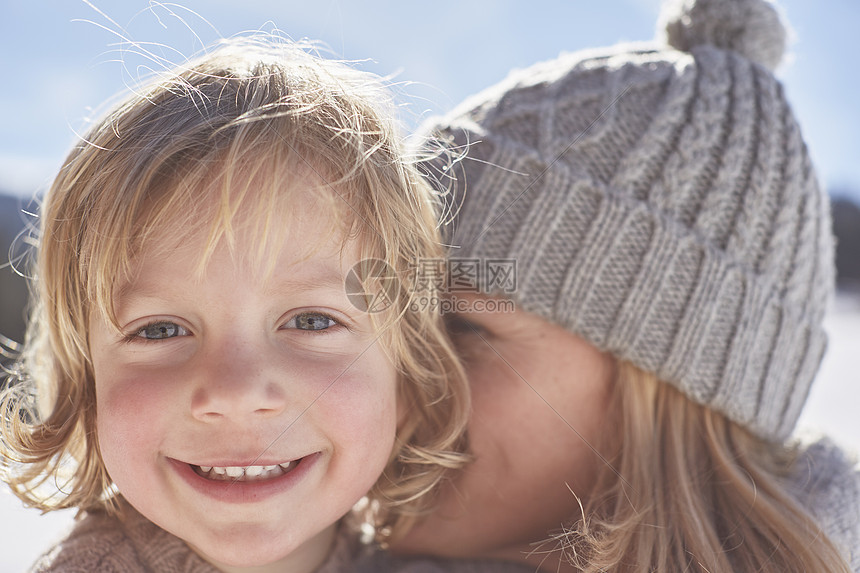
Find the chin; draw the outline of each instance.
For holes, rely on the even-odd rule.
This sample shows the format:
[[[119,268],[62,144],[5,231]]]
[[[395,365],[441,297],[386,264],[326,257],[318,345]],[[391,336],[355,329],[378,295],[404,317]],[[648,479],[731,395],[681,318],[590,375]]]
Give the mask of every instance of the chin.
[[[284,545],[270,543],[260,543],[259,539],[254,540],[244,540],[243,542],[217,543],[196,545],[189,542],[192,549],[207,561],[216,565],[226,565],[232,567],[255,567],[268,565],[286,557],[291,551],[284,551]]]
[[[527,542],[519,542],[517,537],[488,535],[486,529],[487,524],[466,524],[452,520],[439,519],[431,516],[428,520],[417,524],[402,538],[390,546],[391,553],[403,556],[427,556],[460,559],[498,559],[516,562],[526,562],[528,554],[534,550],[534,545]]]

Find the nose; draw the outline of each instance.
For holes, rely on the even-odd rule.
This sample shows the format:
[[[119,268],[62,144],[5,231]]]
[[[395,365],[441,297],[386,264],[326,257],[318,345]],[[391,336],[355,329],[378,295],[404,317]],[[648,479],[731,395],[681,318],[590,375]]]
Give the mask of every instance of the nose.
[[[257,352],[246,350],[233,349],[232,351],[222,352],[217,356],[200,356],[204,365],[199,371],[203,373],[194,386],[191,398],[191,412],[194,417],[202,421],[212,421],[223,418],[235,419],[273,417],[283,412],[287,405],[287,395],[277,370],[265,356],[265,351]]]

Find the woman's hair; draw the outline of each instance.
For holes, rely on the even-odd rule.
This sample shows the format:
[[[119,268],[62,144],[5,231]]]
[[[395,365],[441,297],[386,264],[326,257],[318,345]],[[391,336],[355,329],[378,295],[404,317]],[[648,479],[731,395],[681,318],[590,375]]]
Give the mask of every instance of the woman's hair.
[[[164,248],[164,230],[176,241],[193,233],[206,232],[208,250],[201,254],[201,268],[220,242],[231,247],[240,224],[256,232],[257,252],[240,254],[266,265],[267,246],[282,244],[287,225],[279,220],[289,207],[292,179],[322,181],[312,191],[331,208],[320,235],[332,229],[358,241],[362,259],[380,260],[361,269],[372,273],[384,268],[403,280],[421,259],[442,259],[438,221],[441,202],[403,153],[388,93],[376,77],[313,55],[300,47],[275,39],[232,40],[133,93],[93,127],[68,156],[42,206],[38,256],[34,284],[35,303],[22,364],[2,396],[2,477],[22,500],[43,510],[110,506],[116,494],[98,449],[93,371],[87,333],[89,315],[100,310],[117,326],[113,303],[117,291],[133,273],[136,257],[145,248]],[[468,386],[437,314],[431,308],[410,310],[407,280],[384,284],[387,308],[371,308],[381,341],[400,373],[398,398],[408,411],[398,430],[396,445],[384,473],[368,496],[379,510],[376,525],[396,526],[427,509],[428,493],[449,469],[465,462],[463,433],[468,415]],[[373,276],[358,276],[372,285]],[[214,200],[202,201],[205,192]]]
[[[627,362],[620,362],[610,409],[618,429],[608,440],[607,451],[615,453],[602,468],[594,490],[583,506],[583,518],[545,544],[543,550],[557,543],[564,552],[564,559],[584,572],[721,571],[751,571],[768,572],[849,571],[847,564],[810,515],[792,498],[789,477],[797,452],[791,447],[776,448],[714,410],[694,403],[675,388]]]

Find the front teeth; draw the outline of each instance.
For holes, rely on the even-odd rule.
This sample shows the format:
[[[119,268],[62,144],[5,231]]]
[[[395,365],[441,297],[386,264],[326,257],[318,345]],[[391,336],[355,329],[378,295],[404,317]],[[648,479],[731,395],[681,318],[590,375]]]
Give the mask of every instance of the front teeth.
[[[212,480],[228,481],[256,481],[275,477],[283,475],[291,470],[297,465],[297,461],[290,461],[278,465],[260,466],[250,466],[244,467],[238,466],[216,467],[191,465],[195,472],[202,477]]]

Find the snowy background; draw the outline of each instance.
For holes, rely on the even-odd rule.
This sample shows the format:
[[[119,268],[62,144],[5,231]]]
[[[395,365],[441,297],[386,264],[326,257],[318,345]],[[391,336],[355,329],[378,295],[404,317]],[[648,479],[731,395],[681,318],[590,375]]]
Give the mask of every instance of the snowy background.
[[[517,2],[513,0],[438,0],[432,3],[393,1],[346,2],[342,0],[245,0],[240,3],[224,0],[183,0],[181,5],[133,0],[93,0],[94,6],[82,0],[0,0],[0,54],[4,75],[0,99],[0,191],[25,197],[45,188],[75,138],[101,103],[118,93],[155,64],[135,55],[128,42],[138,43],[165,61],[179,62],[218,39],[251,30],[280,30],[289,37],[322,40],[337,57],[362,61],[362,68],[393,77],[403,93],[405,121],[412,126],[428,115],[446,111],[466,96],[502,79],[509,69],[555,57],[559,52],[652,38],[660,0],[584,0]],[[855,103],[860,81],[860,38],[855,29],[860,20],[860,3],[850,0],[781,0],[795,32],[792,56],[778,71],[801,124],[824,185],[834,193],[860,200],[860,107]],[[826,324],[831,336],[830,348],[800,425],[829,434],[848,447],[860,448],[860,390],[855,356],[860,348],[860,294],[838,298]],[[26,509],[5,489],[0,489],[0,573],[22,571],[72,521],[68,512],[43,516]]]

